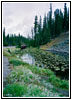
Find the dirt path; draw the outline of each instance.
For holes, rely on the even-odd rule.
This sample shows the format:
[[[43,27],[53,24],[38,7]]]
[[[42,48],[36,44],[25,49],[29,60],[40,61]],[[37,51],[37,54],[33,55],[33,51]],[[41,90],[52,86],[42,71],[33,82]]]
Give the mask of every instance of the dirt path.
[[[11,70],[10,68],[9,70],[9,62],[7,57],[3,56],[3,87],[6,85],[7,81],[8,80],[6,80]]]

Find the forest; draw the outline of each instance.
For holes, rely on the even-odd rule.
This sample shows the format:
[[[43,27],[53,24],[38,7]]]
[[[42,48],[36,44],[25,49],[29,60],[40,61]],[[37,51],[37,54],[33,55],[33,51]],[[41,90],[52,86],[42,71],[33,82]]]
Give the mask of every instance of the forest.
[[[16,46],[20,47],[21,45],[26,44],[27,46],[40,47],[38,46],[43,45],[49,42],[50,42],[51,39],[55,39],[54,38],[59,36],[60,34],[61,33],[69,30],[69,7],[68,9],[65,2],[64,7],[64,13],[60,10],[62,9],[56,9],[54,12],[54,17],[52,17],[52,4],[50,4],[50,11],[46,14],[44,14],[43,22],[42,24],[42,19],[40,15],[39,22],[38,21],[38,17],[37,15],[35,16],[34,27],[31,28],[32,37],[28,36],[27,38],[19,34],[18,36],[11,34],[10,36],[9,33],[6,37],[5,31],[5,27],[4,26],[3,33],[3,45],[6,46]]]

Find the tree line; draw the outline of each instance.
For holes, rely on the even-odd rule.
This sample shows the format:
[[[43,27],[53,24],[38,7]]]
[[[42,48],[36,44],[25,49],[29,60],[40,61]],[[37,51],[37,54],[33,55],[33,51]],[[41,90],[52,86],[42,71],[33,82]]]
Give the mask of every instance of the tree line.
[[[26,45],[30,46],[30,40],[28,38],[24,37],[21,35],[19,34],[17,37],[14,33],[14,36],[13,34],[9,35],[9,33],[6,37],[5,32],[5,27],[3,30],[3,46],[14,46],[21,47],[22,44],[28,44]]]
[[[54,12],[54,17],[52,17],[52,5],[50,2],[50,11],[46,14],[45,14],[43,19],[43,23],[42,24],[42,19],[41,15],[38,22],[38,17],[36,14],[33,28],[31,28],[32,38],[29,37],[27,38],[24,37],[19,34],[18,36],[14,35],[9,36],[9,33],[6,37],[5,34],[5,29],[4,27],[3,34],[3,45],[20,45],[24,43],[28,45],[28,46],[32,46],[36,47],[47,43],[51,41],[50,40],[60,35],[61,32],[64,32],[69,30],[69,8],[67,8],[66,2],[64,5],[64,13],[60,10],[62,9],[56,9]]]
[[[50,10],[47,14],[47,16],[45,13],[43,21],[43,24],[42,21],[41,15],[39,21],[38,23],[38,18],[39,17],[35,16],[34,28],[32,30],[32,34],[33,46],[39,46],[45,44],[51,40],[52,39],[60,35],[61,32],[64,32],[69,30],[69,7],[67,10],[67,6],[65,2],[64,7],[64,13],[62,13],[61,9],[56,9],[54,12],[54,17],[52,17],[52,4],[50,4]]]

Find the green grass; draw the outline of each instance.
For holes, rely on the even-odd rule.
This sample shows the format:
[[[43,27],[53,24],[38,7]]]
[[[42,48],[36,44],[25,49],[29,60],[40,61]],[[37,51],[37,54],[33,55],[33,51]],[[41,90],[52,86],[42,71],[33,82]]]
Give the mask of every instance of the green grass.
[[[46,75],[51,76],[49,75],[54,75],[54,71],[53,73],[50,69],[46,69],[35,66],[30,65],[18,59],[13,59],[15,58],[9,60],[11,61],[9,61],[12,65],[13,63],[13,67],[14,66],[24,65],[22,66],[26,67],[32,71],[34,73],[42,75]]]
[[[15,84],[9,84],[4,88],[3,92],[3,96],[6,97],[50,97],[48,96],[54,97],[54,95],[58,96],[58,94],[54,93],[56,94],[52,94],[52,92],[47,90],[47,89],[37,85],[33,84],[26,85],[25,83],[24,85],[17,83],[13,83]]]
[[[10,59],[9,62],[15,66],[23,65],[24,64],[21,60],[15,59]]]
[[[49,81],[54,85],[57,87],[59,87],[65,89],[69,89],[69,85],[68,81],[64,80],[62,80],[54,75],[53,75],[49,77]]]
[[[23,94],[27,92],[27,86],[24,85],[24,86],[17,83],[13,83],[15,84],[10,84],[12,85],[9,84],[4,88],[3,93],[4,97],[19,97],[23,95],[25,95]]]
[[[49,78],[49,80],[54,86],[59,87],[59,88],[68,89],[69,88],[69,84],[68,81],[65,80],[62,80],[54,75],[55,75],[54,72],[51,71],[50,69],[39,68],[41,67],[33,66],[26,63],[25,63],[22,61],[17,59],[12,59],[10,61],[11,64],[13,64],[14,66],[20,66],[20,65],[23,65],[24,68],[26,68],[26,70],[29,70],[30,71],[31,69],[32,73],[34,73],[34,74],[38,74],[38,75],[44,75],[44,76],[47,76]],[[28,82],[28,81],[31,81],[28,79],[28,75],[26,76],[26,74],[25,74],[25,78],[23,79],[24,81]],[[20,74],[21,69],[19,70],[19,72],[18,72],[18,77],[17,78],[18,79],[18,77],[21,77],[21,76],[19,76],[19,75],[22,75]],[[32,75],[30,77],[32,78],[33,77]],[[25,72],[28,73],[28,72]],[[16,69],[17,70],[17,69]],[[25,70],[25,69],[24,69]],[[17,75],[16,76],[17,76]]]
[[[37,83],[39,76],[31,72],[32,71],[27,68],[22,66],[17,66],[19,67],[14,67],[13,71],[11,73],[8,78],[8,82],[11,83],[19,82],[24,84],[27,83],[25,84],[34,83],[36,81],[37,84],[38,82]]]
[[[9,52],[5,51],[3,51],[3,55],[8,57],[12,56],[11,55]]]

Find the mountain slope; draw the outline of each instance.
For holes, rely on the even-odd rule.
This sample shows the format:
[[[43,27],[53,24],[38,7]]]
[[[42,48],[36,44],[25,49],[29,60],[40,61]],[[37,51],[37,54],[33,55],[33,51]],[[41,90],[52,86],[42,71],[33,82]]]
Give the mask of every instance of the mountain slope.
[[[69,48],[69,32],[64,32],[66,33],[61,33],[59,37],[56,38],[51,40],[50,43],[45,44],[47,45],[42,45],[40,48],[43,50],[51,50],[63,52],[67,52],[68,54]]]

